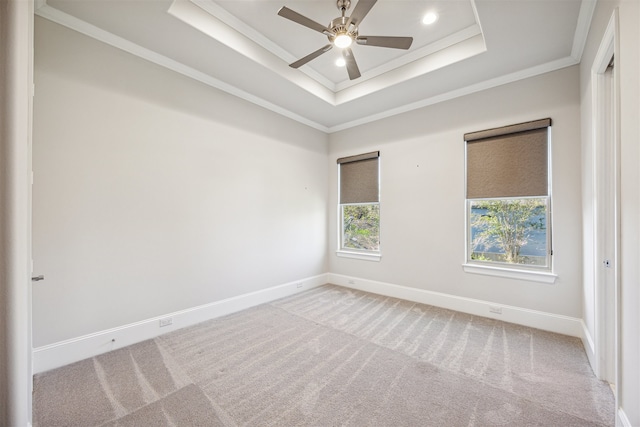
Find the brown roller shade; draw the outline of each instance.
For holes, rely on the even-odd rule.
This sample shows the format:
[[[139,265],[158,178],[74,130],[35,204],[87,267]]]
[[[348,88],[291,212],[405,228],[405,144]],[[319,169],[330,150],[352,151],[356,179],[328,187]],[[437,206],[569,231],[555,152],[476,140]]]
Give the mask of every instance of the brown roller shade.
[[[379,152],[374,152],[361,155],[338,159],[338,163],[340,166],[340,204],[359,203],[374,203],[379,202]]]
[[[503,127],[468,133],[464,135],[464,140],[468,142],[483,139],[521,132],[545,128],[548,128],[552,123],[550,118],[537,120]]]
[[[548,196],[548,127],[551,123],[550,118],[497,129],[466,134],[467,148],[467,199],[483,198],[522,197]]]

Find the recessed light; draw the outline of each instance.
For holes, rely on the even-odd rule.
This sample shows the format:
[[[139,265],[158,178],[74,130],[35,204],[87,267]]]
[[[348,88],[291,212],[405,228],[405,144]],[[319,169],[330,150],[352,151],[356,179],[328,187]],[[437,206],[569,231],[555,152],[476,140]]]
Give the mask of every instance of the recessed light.
[[[335,61],[335,65],[339,67],[344,67],[346,64],[346,62],[344,58],[340,57]]]
[[[432,12],[427,12],[429,13],[425,14],[422,20],[422,23],[426,25],[429,25],[434,23],[438,20],[438,16],[436,13]]]

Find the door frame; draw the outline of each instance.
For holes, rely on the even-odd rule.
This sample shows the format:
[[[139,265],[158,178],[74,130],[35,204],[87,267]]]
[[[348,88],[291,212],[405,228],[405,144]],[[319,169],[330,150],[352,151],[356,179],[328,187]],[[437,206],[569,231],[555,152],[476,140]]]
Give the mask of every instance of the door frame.
[[[595,363],[594,370],[597,376],[614,384],[617,399],[619,386],[620,322],[619,304],[620,286],[620,150],[620,90],[618,10],[616,9],[611,17],[592,66],[591,74],[593,101],[592,157],[593,161],[594,229],[594,249],[593,258],[595,298]],[[605,249],[605,232],[613,228],[613,251]],[[606,73],[609,65],[614,57],[616,64],[613,68],[613,85]],[[607,289],[607,273],[614,284]],[[606,258],[612,262],[608,267],[604,263]],[[612,353],[610,347],[612,342],[614,347]],[[611,209],[610,214],[605,213],[607,209]],[[613,203],[612,207],[605,203]],[[608,219],[614,223],[607,223]]]
[[[3,107],[0,113],[4,125],[0,132],[0,168],[3,172],[0,181],[0,252],[3,258],[0,262],[0,313],[4,318],[6,331],[0,336],[0,397],[3,401],[0,408],[0,425],[30,426],[32,421],[32,372],[31,294],[31,165],[33,70],[34,0],[10,0],[4,3],[0,12],[0,24],[3,28],[3,38],[0,42],[0,59],[4,64],[4,72],[0,79]]]

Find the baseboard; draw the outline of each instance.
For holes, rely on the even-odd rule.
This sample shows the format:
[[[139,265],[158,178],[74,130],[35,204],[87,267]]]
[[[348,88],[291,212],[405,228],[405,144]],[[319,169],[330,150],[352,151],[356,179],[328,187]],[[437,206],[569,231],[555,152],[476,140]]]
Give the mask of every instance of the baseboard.
[[[632,425],[623,409],[622,408],[618,408],[617,415],[616,426],[619,427],[632,427]]]
[[[475,315],[487,317],[581,338],[588,353],[593,347],[590,337],[581,319],[457,296],[387,283],[330,273],[326,273],[258,291],[133,323],[33,349],[33,374],[39,373],[159,336],[165,333],[281,298],[328,283],[407,300],[436,306]],[[172,324],[161,328],[158,320],[172,317]],[[489,311],[490,307],[500,309],[503,314],[494,314]]]
[[[336,285],[426,304],[475,315],[486,317],[571,336],[582,337],[582,319],[500,304],[492,302],[462,297],[403,286],[359,278],[329,273],[328,282]],[[501,309],[501,314],[493,314],[490,309]]]
[[[33,373],[36,374],[59,367],[149,339],[154,338],[162,334],[245,309],[304,291],[328,283],[327,274],[322,274],[281,285],[172,313],[111,329],[39,347],[33,350]],[[165,319],[171,317],[172,324],[161,328],[159,324],[160,319]]]
[[[583,346],[589,362],[592,369],[598,375],[598,366],[595,353],[595,344],[592,336],[586,325],[583,320],[581,320],[582,332],[580,337],[583,343]]]

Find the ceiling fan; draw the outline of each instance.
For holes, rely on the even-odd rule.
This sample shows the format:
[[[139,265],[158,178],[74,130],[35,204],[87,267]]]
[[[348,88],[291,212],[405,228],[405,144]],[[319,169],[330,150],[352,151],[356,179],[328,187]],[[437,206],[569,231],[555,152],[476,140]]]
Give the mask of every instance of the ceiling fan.
[[[373,36],[359,36],[358,31],[359,25],[378,0],[359,0],[349,17],[345,15],[351,4],[351,0],[337,0],[337,6],[341,13],[341,17],[336,18],[326,27],[284,6],[278,11],[278,15],[311,29],[319,32],[327,36],[331,43],[290,64],[291,68],[298,68],[335,47],[342,49],[342,53],[350,80],[357,79],[361,74],[350,47],[354,42],[360,45],[402,49],[409,49],[413,41],[413,37]]]

